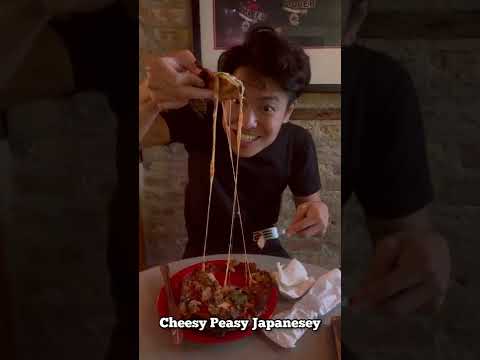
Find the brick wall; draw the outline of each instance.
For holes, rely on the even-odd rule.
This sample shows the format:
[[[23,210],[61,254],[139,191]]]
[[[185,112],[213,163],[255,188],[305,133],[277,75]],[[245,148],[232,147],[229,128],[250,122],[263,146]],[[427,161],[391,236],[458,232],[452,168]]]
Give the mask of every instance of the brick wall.
[[[143,202],[145,213],[147,264],[151,265],[180,258],[187,239],[183,216],[184,187],[186,183],[186,154],[181,144],[147,150],[146,157],[154,160],[150,169],[145,174],[145,188]],[[284,242],[286,249],[301,260],[327,267],[339,266],[340,260],[340,123],[337,119],[315,120],[305,119],[293,122],[310,130],[317,146],[319,166],[323,187],[321,195],[329,207],[333,223],[326,237],[322,242],[319,238],[306,239],[292,238]],[[191,48],[192,29],[191,24],[190,1],[169,1],[141,0],[140,5],[142,21],[140,26],[141,46],[140,54],[163,54],[177,49]],[[340,96],[333,94],[309,94],[302,97],[299,107],[305,109],[328,110],[339,114]],[[283,206],[279,222],[280,226],[287,227],[294,212],[294,205],[290,195],[287,191],[284,197]]]

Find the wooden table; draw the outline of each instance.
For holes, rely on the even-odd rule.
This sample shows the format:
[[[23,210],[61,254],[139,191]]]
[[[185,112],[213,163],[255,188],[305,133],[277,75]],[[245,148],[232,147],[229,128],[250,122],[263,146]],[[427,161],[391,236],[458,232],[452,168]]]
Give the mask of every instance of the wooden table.
[[[238,359],[247,360],[260,359],[264,360],[279,359],[311,359],[336,360],[335,344],[329,324],[329,320],[332,316],[340,314],[340,305],[323,318],[323,323],[318,331],[308,330],[293,349],[284,349],[274,343],[259,331],[252,336],[229,343],[212,345],[196,344],[185,342],[178,347],[172,344],[169,332],[160,328],[158,322],[159,317],[155,308],[155,302],[160,289],[163,286],[158,266],[144,271],[139,274],[139,360],[165,359],[172,360],[180,359],[191,360],[200,359],[217,360],[233,360]],[[271,271],[276,270],[276,262],[284,264],[288,263],[289,259],[258,255],[249,255],[249,261],[255,261],[260,268]],[[174,262],[169,264],[170,270],[172,275],[183,268],[202,261],[201,257]],[[328,271],[315,265],[305,264],[308,273],[317,278]],[[291,307],[295,302],[280,298],[276,312],[282,311]],[[207,256],[207,260],[225,259],[226,255]],[[243,255],[232,255],[241,261]]]

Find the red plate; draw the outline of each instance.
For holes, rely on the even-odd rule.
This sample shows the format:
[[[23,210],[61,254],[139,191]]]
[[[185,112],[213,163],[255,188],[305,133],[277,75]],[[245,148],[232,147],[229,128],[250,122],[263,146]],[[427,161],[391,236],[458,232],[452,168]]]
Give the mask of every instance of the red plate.
[[[183,329],[184,339],[197,343],[203,343],[207,344],[228,342],[236,340],[252,335],[252,330],[249,328],[245,331],[238,330],[230,332],[223,336],[215,336],[204,333],[198,330],[193,330]],[[181,291],[181,286],[184,278],[198,268],[201,268],[202,263],[197,263],[178,272],[171,277],[171,284],[175,299],[178,304]],[[276,287],[272,287],[271,292],[266,304],[264,312],[257,317],[265,319],[270,318],[276,307],[278,300],[278,291]],[[157,309],[160,317],[165,317],[169,316],[167,298],[165,289],[163,286],[157,299]],[[218,266],[221,270],[213,272],[219,282],[222,284],[224,280],[225,274],[226,260],[214,260],[205,262],[208,264],[213,264]],[[236,286],[245,286],[245,276],[243,271],[230,274],[230,283]]]

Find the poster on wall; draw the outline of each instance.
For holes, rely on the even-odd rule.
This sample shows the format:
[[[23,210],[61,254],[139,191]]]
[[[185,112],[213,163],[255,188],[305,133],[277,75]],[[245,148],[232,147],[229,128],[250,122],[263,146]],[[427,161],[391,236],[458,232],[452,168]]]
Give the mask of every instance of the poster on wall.
[[[216,70],[218,58],[223,51],[242,42],[246,33],[254,25],[268,25],[285,35],[289,40],[303,47],[311,59],[312,79],[309,91],[339,91],[341,80],[341,9],[340,0],[196,0],[192,0],[192,9],[194,29],[194,48],[196,55],[205,67]]]
[[[244,35],[253,24],[267,24],[284,34],[292,41],[306,48],[340,47],[341,37],[340,31],[341,25],[341,15],[338,0],[293,0],[271,1],[250,0],[246,1],[236,0],[214,0],[214,23],[215,49],[226,49],[241,42]]]

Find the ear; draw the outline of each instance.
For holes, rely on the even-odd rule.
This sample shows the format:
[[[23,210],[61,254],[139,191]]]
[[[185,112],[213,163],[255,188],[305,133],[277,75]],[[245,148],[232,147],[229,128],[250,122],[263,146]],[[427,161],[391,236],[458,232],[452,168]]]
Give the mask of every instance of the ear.
[[[292,114],[294,110],[297,103],[297,100],[295,100],[289,105],[286,111],[285,116],[283,122],[283,123],[287,123],[289,121]]]

